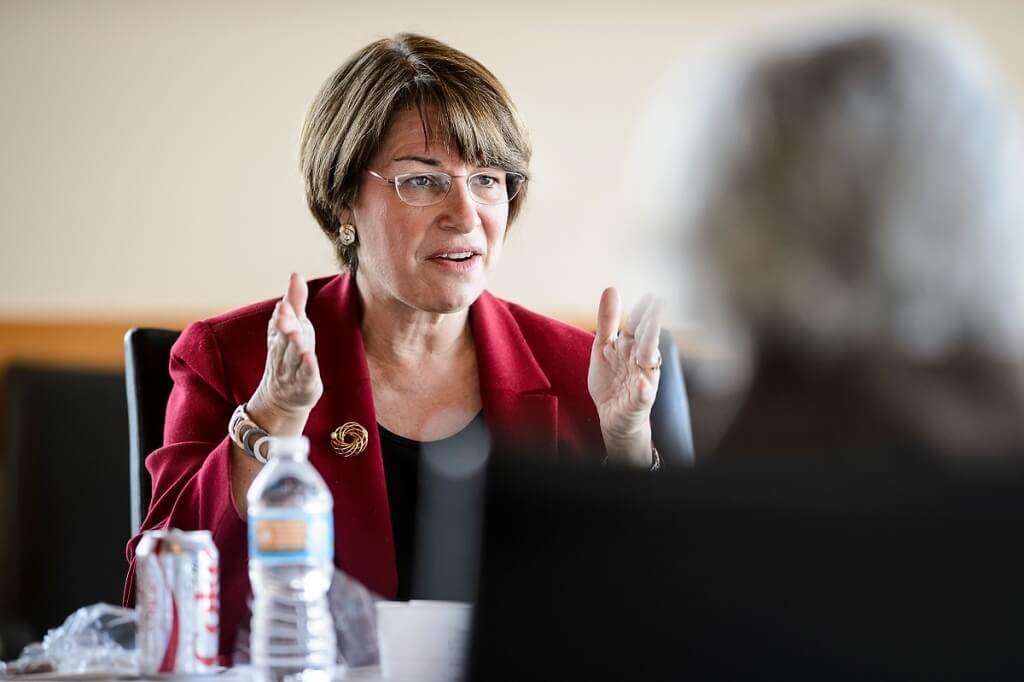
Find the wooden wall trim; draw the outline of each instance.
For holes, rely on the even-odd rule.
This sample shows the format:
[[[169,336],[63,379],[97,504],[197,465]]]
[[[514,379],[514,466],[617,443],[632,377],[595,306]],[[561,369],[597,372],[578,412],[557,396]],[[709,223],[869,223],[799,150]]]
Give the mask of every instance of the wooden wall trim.
[[[13,362],[24,362],[40,365],[123,371],[123,338],[128,329],[135,327],[155,327],[182,329],[191,321],[205,316],[198,316],[190,318],[125,319],[98,321],[70,320],[48,320],[0,319],[0,372]],[[585,329],[593,329],[594,321],[581,316],[559,315],[558,318]]]
[[[171,319],[138,321],[128,320],[93,321],[39,320],[0,320],[0,370],[15,362],[23,362],[40,365],[123,371],[123,338],[128,329],[137,326],[163,327],[181,329],[191,320]]]

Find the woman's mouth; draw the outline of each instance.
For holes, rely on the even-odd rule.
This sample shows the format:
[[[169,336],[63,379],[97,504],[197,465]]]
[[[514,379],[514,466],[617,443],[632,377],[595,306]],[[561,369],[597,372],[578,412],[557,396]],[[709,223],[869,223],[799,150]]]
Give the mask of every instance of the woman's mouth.
[[[463,262],[467,261],[475,255],[473,252],[467,251],[462,251],[460,252],[454,252],[441,254],[435,257],[435,258],[457,262]]]
[[[465,250],[460,251],[453,251],[440,253],[430,257],[429,261],[434,263],[451,271],[462,272],[472,270],[481,260],[481,254],[473,251]]]

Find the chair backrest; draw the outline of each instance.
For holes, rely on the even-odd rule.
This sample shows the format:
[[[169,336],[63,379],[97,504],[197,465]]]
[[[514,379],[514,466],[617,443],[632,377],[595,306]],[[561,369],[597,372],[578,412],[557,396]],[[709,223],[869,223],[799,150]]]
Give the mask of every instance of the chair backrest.
[[[7,369],[5,401],[5,489],[0,492],[0,517],[9,545],[0,551],[0,572],[4,572],[5,605],[0,604],[0,620],[12,619],[26,624],[34,639],[61,623],[76,608],[97,602],[120,603],[125,570],[124,547],[128,540],[128,488],[123,464],[126,447],[123,436],[127,420],[123,394],[123,377],[117,372],[13,364]],[[17,656],[18,650],[7,648],[4,656]]]
[[[166,407],[172,386],[169,370],[170,349],[180,335],[179,331],[150,328],[133,328],[126,333],[124,342],[125,356],[125,374],[130,442],[129,457],[131,507],[131,535],[137,534],[150,503],[151,493],[151,482],[144,465],[145,457],[154,450],[162,446]]]
[[[665,465],[670,466],[688,466],[694,464],[694,450],[690,414],[685,383],[682,371],[679,352],[672,336],[667,330],[662,330],[659,342],[659,349],[662,358],[661,375],[657,394],[651,415],[652,436]]]
[[[151,482],[144,466],[145,456],[162,446],[166,406],[172,385],[168,367],[171,347],[181,331],[152,328],[132,328],[125,336],[125,373],[130,441],[131,535],[137,534],[149,505],[151,496]],[[652,435],[666,466],[689,466],[695,461],[688,401],[678,349],[670,333],[663,329],[659,342],[662,363],[659,389],[651,414]]]

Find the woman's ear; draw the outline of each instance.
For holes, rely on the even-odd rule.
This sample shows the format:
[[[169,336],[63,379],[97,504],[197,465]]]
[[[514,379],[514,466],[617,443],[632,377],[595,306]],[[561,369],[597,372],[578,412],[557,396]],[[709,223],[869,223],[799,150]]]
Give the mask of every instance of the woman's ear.
[[[341,208],[337,210],[336,214],[339,224],[351,223],[353,213],[347,204],[343,204]]]

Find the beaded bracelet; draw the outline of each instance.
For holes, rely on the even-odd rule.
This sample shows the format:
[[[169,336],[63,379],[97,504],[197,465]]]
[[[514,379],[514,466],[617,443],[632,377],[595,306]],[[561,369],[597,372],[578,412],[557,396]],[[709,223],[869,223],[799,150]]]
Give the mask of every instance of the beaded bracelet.
[[[251,419],[245,410],[245,404],[240,404],[235,410],[230,419],[228,429],[228,434],[230,438],[237,446],[262,464],[267,464],[269,455],[269,445],[271,436]]]
[[[650,472],[654,472],[660,470],[662,463],[661,457],[656,448],[652,446],[652,463],[650,467],[647,471]],[[609,459],[607,455],[602,462],[602,465],[608,464]]]

